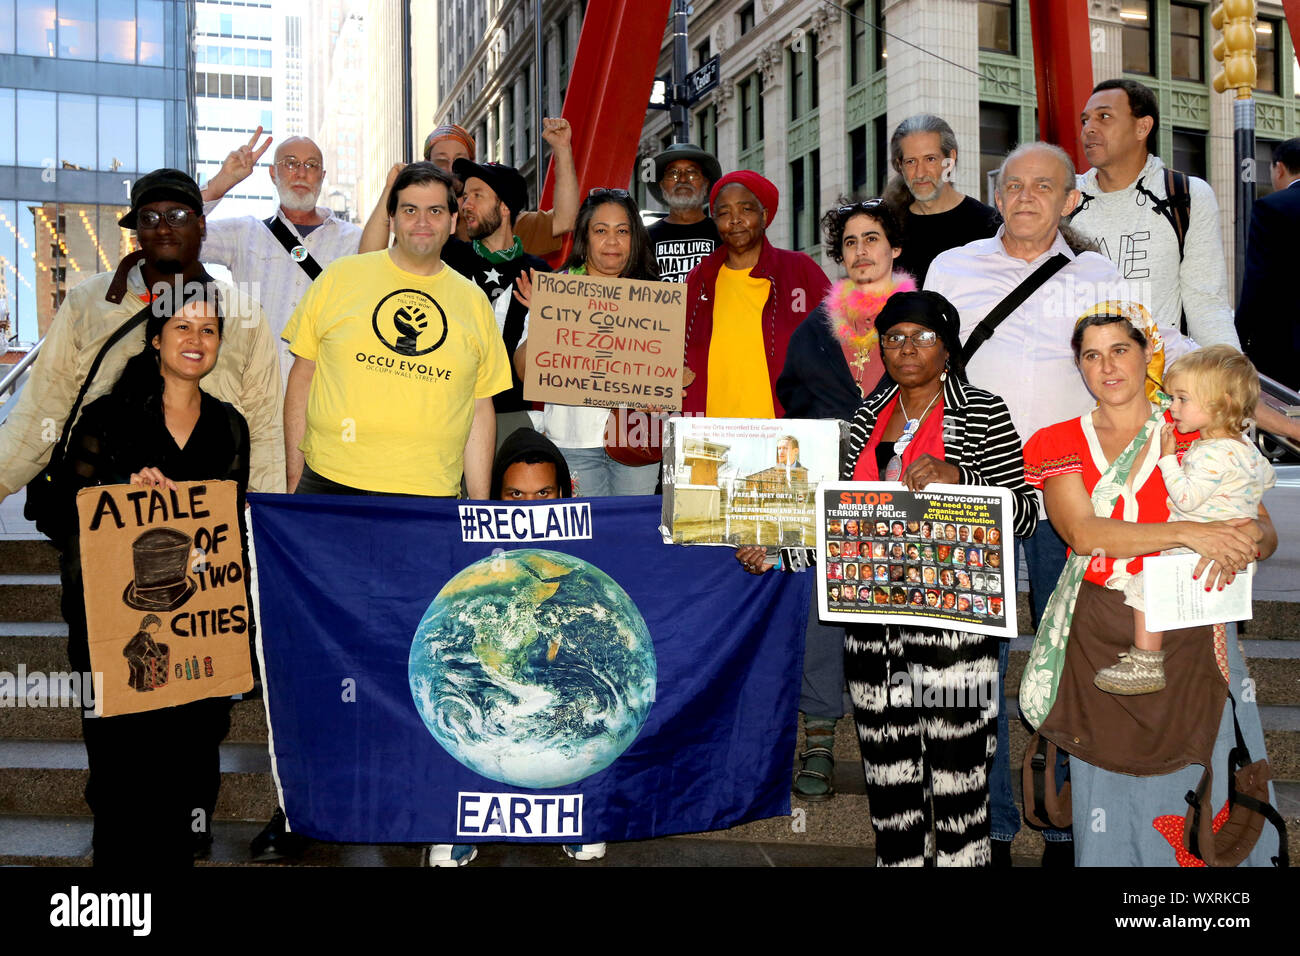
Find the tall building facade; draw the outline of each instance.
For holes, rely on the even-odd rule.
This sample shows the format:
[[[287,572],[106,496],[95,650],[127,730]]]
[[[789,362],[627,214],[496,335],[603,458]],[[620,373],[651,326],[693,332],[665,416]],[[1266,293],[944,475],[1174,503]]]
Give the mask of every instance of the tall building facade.
[[[8,342],[31,345],[42,335],[67,292],[92,274],[114,268],[131,248],[129,236],[116,222],[128,207],[129,188],[142,172],[164,166],[192,169],[195,150],[192,120],[194,108],[190,38],[195,13],[193,0],[0,0],[0,325]]]
[[[276,16],[271,2],[198,0],[193,37],[196,99],[195,134],[197,148],[196,177],[202,185],[218,172],[228,152],[247,141],[258,126],[277,139],[289,134],[278,127],[290,108],[283,78],[301,72],[300,41],[301,27],[295,15]],[[259,169],[227,194],[213,216],[262,215],[275,194],[268,176]]]
[[[897,123],[914,112],[935,112],[950,121],[960,141],[957,188],[987,200],[988,173],[1014,145],[1037,137],[1035,76],[1028,0],[843,0],[833,3],[787,0],[693,0],[689,29],[690,69],[720,53],[720,85],[691,108],[691,140],[717,154],[724,169],[749,168],[761,171],[781,188],[781,209],[769,232],[774,243],[820,255],[817,219],[840,196],[878,195],[889,175],[888,138]],[[535,158],[535,102],[550,116],[560,111],[586,6],[581,0],[541,0],[542,64],[540,85],[534,78],[534,0],[438,0],[437,122],[458,122],[475,134],[481,155],[531,171]],[[1172,166],[1208,179],[1218,194],[1226,249],[1231,248],[1235,174],[1231,98],[1211,90],[1213,33],[1209,0],[1089,0],[1094,78],[1131,76],[1155,89],[1162,109],[1157,151]],[[1260,194],[1268,191],[1266,166],[1273,144],[1300,132],[1300,72],[1279,2],[1261,2],[1257,33],[1259,73],[1256,107]],[[637,158],[645,160],[673,141],[668,113],[648,111]],[[664,30],[658,76],[671,74],[671,32]],[[655,207],[638,176],[630,185],[645,209]]]

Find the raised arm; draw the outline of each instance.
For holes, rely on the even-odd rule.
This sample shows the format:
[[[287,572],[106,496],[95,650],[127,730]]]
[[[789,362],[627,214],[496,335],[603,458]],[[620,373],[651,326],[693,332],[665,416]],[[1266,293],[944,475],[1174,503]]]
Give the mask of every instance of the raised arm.
[[[269,135],[259,147],[258,142],[263,133],[263,129],[260,125],[248,142],[229,153],[218,173],[202,188],[202,195],[205,203],[218,201],[232,188],[251,174],[273,140]]]
[[[571,142],[571,127],[568,121],[562,118],[543,118],[542,138],[551,146],[555,176],[552,198],[552,235],[558,237],[571,231],[574,227],[580,202],[579,187]]]
[[[390,230],[387,204],[392,184],[406,164],[398,163],[392,166],[387,177],[385,185],[363,229],[358,252],[365,253],[387,249],[390,241]]]

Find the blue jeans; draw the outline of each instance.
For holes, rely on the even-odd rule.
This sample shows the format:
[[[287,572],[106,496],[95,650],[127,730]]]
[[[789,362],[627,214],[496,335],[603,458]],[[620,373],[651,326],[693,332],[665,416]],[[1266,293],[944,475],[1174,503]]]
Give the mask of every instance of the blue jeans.
[[[636,466],[623,465],[608,457],[603,447],[589,448],[564,448],[560,450],[569,466],[573,480],[575,497],[636,496],[654,494],[659,472],[659,464]]]
[[[998,709],[997,748],[990,785],[991,797],[991,836],[993,840],[1010,841],[1020,829],[1020,815],[1015,804],[1012,788],[1009,743],[1009,720],[1005,703],[1005,684],[1010,642],[1002,641],[999,652],[999,701],[1004,704]],[[1032,629],[1036,628],[1065,563],[1068,548],[1046,519],[1040,519],[1035,532],[1029,539],[1016,539],[1028,569],[1032,615]],[[1042,831],[1047,842],[1066,842],[1072,839],[1069,831],[1047,829]],[[1057,785],[1063,784],[1067,765],[1062,759],[1057,765]]]
[[[845,714],[844,693],[844,652],[845,630],[843,624],[825,624],[819,619],[817,595],[813,593],[806,627],[802,685],[799,708],[806,718],[837,720]]]

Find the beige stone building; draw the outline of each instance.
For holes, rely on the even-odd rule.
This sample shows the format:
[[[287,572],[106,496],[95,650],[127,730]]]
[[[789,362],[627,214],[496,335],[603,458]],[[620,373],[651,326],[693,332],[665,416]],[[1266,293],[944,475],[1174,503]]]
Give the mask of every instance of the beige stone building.
[[[842,195],[878,195],[888,173],[888,136],[900,119],[923,110],[945,116],[959,136],[958,189],[987,199],[987,173],[1013,145],[1036,137],[1036,96],[1028,0],[788,0],[693,0],[688,42],[691,68],[720,53],[721,85],[692,108],[691,139],[717,153],[724,169],[749,168],[761,171],[781,187],[781,210],[769,233],[775,243],[818,254],[817,218]],[[436,35],[436,99],[431,122],[458,122],[476,135],[480,157],[516,165],[533,181],[537,140],[533,99],[539,97],[545,115],[559,114],[587,3],[578,0],[542,0],[542,78],[535,81],[534,0],[430,0]],[[1162,109],[1158,151],[1171,165],[1207,179],[1218,193],[1226,242],[1231,242],[1234,174],[1231,98],[1213,93],[1211,3],[1194,0],[1090,0],[1094,78],[1132,75],[1157,91]],[[1258,27],[1257,155],[1266,161],[1273,144],[1300,131],[1296,59],[1279,3],[1263,2]],[[637,152],[643,161],[672,140],[668,112],[649,110]],[[658,76],[671,73],[671,32],[664,30]],[[639,174],[631,184],[643,205],[654,208]],[[1260,193],[1269,189],[1261,168]]]

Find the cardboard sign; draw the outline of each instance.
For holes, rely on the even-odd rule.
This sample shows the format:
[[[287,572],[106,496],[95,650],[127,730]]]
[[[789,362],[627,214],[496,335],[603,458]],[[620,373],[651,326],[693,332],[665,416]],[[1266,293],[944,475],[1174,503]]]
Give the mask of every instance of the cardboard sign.
[[[180,482],[176,491],[116,485],[85,488],[77,494],[87,623],[92,670],[103,675],[102,692],[96,695],[96,714],[106,716],[146,711],[252,690],[253,682],[249,649],[249,610],[234,481]]]
[[[685,285],[676,283],[540,272],[534,278],[527,344],[527,363],[523,379],[525,400],[579,406],[681,409],[685,322]]]
[[[896,482],[824,483],[819,489],[818,556],[818,607],[821,620],[849,623],[902,624],[1011,637],[1017,634],[1011,492],[1002,487],[932,484],[917,493]]]
[[[661,528],[666,543],[811,547],[816,540],[817,508],[814,494],[820,482],[837,480],[842,424],[831,420],[769,419],[673,418],[666,423]]]

